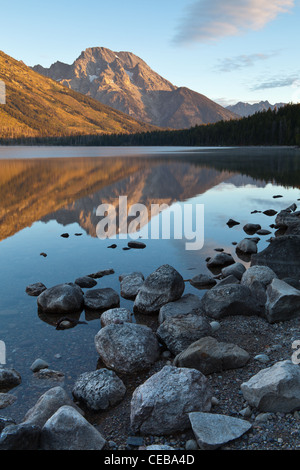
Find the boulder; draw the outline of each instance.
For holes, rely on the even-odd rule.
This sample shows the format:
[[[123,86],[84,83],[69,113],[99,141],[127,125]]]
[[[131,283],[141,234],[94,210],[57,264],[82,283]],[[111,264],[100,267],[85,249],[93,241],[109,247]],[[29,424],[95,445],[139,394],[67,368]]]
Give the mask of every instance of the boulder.
[[[201,299],[197,296],[193,294],[186,294],[180,299],[174,302],[171,302],[163,306],[160,310],[158,320],[160,324],[169,318],[171,318],[179,316],[192,314],[196,315],[201,314],[202,308]]]
[[[214,268],[220,268],[220,269],[226,266],[228,266],[235,263],[235,262],[231,254],[226,253],[222,252],[217,254],[207,262],[207,266],[209,269]]]
[[[107,326],[99,331],[95,338],[95,345],[101,359],[108,368],[123,373],[132,373],[147,369],[159,358],[159,344],[157,338],[150,328],[143,325],[132,323],[125,323],[123,324],[112,324]]]
[[[37,300],[39,311],[46,314],[67,314],[74,313],[78,312],[82,310],[83,302],[83,295],[81,290],[79,286],[69,283],[71,284],[61,284],[48,289],[47,289],[38,296]]]
[[[257,231],[261,229],[261,225],[257,224],[249,223],[243,227],[243,229],[247,234],[252,235],[256,233]]]
[[[227,443],[237,439],[250,430],[252,426],[248,421],[224,415],[196,412],[194,412],[189,414],[191,425],[199,447],[202,450],[213,450],[219,448]]]
[[[113,406],[122,400],[126,392],[125,386],[121,379],[111,370],[103,369],[92,372],[88,372],[80,375],[76,381],[72,393],[74,397],[78,402],[82,403],[90,409],[96,411],[105,410]]]
[[[241,241],[240,241],[236,247],[236,253],[241,252],[241,253],[249,255],[257,253],[257,245],[256,240],[246,238]]]
[[[220,372],[224,370],[240,368],[246,365],[250,358],[249,354],[243,349],[234,344],[229,343],[219,342],[215,339],[211,337],[204,337],[192,344],[175,358],[174,365],[180,367],[186,367],[196,369],[200,371],[205,375],[211,374],[215,372]]]
[[[16,425],[12,425],[5,427],[1,434],[0,441],[0,450],[38,450],[41,431],[40,427],[30,424],[23,423]]]
[[[227,316],[238,315],[260,315],[262,311],[255,301],[250,289],[246,286],[239,284],[230,284],[214,288],[204,294],[202,301],[202,305],[206,315],[217,320]]]
[[[262,411],[275,413],[278,412],[289,413],[300,409],[300,369],[299,365],[294,364],[291,360],[278,362],[271,367],[262,370],[252,377],[246,382],[241,385],[241,390],[245,399],[251,407],[255,407]]]
[[[168,349],[172,354],[177,355],[186,349],[190,344],[203,337],[212,334],[212,329],[210,324],[206,318],[199,315],[190,314],[176,317],[172,317],[164,321],[157,330],[157,335],[160,340]]]
[[[207,379],[202,373],[193,369],[181,368],[166,366],[163,369],[151,377],[134,391],[131,402],[131,426],[133,431],[143,434],[158,435],[172,434],[190,427],[189,417],[189,413],[195,411],[209,412],[211,408],[212,393],[208,385]]]
[[[236,276],[230,275],[220,280],[218,283],[213,289],[216,288],[230,284],[240,284],[240,281],[235,277]]]
[[[17,397],[13,395],[6,393],[0,393],[0,410],[3,409],[7,408],[7,407],[12,405],[17,399]]]
[[[29,296],[33,296],[37,297],[38,296],[47,289],[45,285],[43,283],[39,282],[30,285],[26,287],[26,292]]]
[[[272,233],[272,232],[268,230],[264,229],[261,229],[256,232],[258,235],[264,236],[269,235]]]
[[[108,326],[109,324],[116,323],[128,322],[131,323],[133,318],[133,314],[128,310],[124,308],[115,308],[106,311],[102,314],[100,318],[102,327]]]
[[[138,294],[135,300],[134,307],[134,311],[146,314],[157,313],[164,304],[180,299],[184,291],[185,287],[184,281],[181,275],[172,267],[168,265],[163,265],[147,277]]]
[[[34,407],[29,410],[25,416],[23,421],[29,424],[36,425],[42,427],[51,416],[60,408],[65,405],[72,406],[77,410],[81,412],[74,403],[69,397],[66,392],[62,387],[56,387],[47,391],[42,395],[34,406]]]
[[[190,280],[190,284],[194,287],[200,289],[206,289],[215,286],[217,282],[212,276],[207,275],[203,274],[200,274],[194,277]]]
[[[103,311],[114,308],[119,307],[120,303],[120,298],[117,292],[111,288],[104,288],[102,289],[94,289],[87,292],[84,297],[84,305],[86,309],[90,310],[99,311]]]
[[[233,276],[239,280],[241,280],[241,279],[243,275],[246,270],[245,266],[241,263],[235,263],[231,265],[222,269],[222,274],[224,278],[231,275]]]
[[[280,279],[287,277],[292,277],[299,278],[300,272],[300,252],[299,248],[300,244],[300,235],[286,235],[273,239],[272,241],[266,249],[259,253],[251,257],[251,266],[259,265],[260,266],[267,266],[273,270]]]
[[[140,272],[134,272],[134,273],[122,275],[119,279],[120,279],[121,285],[120,283],[121,296],[126,299],[135,299],[144,282],[144,277],[142,273]]]
[[[241,284],[247,287],[251,290],[252,294],[260,306],[263,308],[267,300],[266,290],[268,286],[274,278],[277,278],[276,274],[269,267],[265,266],[252,266],[244,273],[241,280]]]
[[[85,276],[83,277],[78,278],[75,280],[75,284],[82,288],[91,288],[97,285],[97,281],[89,276]]]
[[[0,369],[0,392],[6,392],[14,388],[20,384],[22,380],[20,374],[15,369],[1,368]]]
[[[283,281],[277,279],[273,279],[272,283],[268,287],[267,292],[266,315],[267,320],[272,323],[289,320],[295,318],[300,317],[300,290],[296,289]]]
[[[102,435],[84,418],[73,407],[67,406],[63,406],[47,421],[42,429],[41,438],[41,450],[102,450],[106,442]]]
[[[280,212],[277,216],[275,222],[276,226],[280,228],[285,228],[285,229],[295,224],[299,224],[300,226],[300,211],[296,212],[292,212],[291,210],[287,209],[285,209]]]
[[[266,210],[262,213],[270,217],[275,216],[277,213],[277,211],[273,209],[270,209]]]

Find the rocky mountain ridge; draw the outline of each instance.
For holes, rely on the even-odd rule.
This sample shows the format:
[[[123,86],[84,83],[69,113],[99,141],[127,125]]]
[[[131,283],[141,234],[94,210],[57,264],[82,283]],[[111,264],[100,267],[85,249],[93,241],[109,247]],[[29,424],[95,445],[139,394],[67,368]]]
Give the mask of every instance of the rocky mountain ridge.
[[[40,65],[36,65],[33,70],[60,83],[66,87],[91,97],[105,104],[123,112],[136,119],[156,126],[176,129],[187,128],[196,125],[212,123],[222,120],[237,119],[235,114],[219,105],[203,95],[184,87],[177,87],[154,71],[140,58],[129,52],[115,52],[102,47],[87,48],[71,65],[60,62],[53,63],[49,68],[45,68]]]

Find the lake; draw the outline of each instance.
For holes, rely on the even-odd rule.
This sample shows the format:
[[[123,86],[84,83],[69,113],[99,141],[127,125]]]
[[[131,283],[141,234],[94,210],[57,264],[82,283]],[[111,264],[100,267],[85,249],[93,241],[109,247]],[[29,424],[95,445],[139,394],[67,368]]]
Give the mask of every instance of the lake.
[[[145,277],[163,264],[170,264],[179,271],[185,280],[201,273],[211,274],[206,265],[206,259],[213,256],[219,248],[233,255],[235,259],[249,266],[249,260],[238,258],[233,244],[248,236],[243,230],[245,223],[257,223],[272,233],[261,237],[258,246],[260,252],[268,245],[268,239],[274,235],[274,229],[270,228],[276,218],[261,213],[268,209],[282,210],[300,199],[300,150],[291,148],[139,148],[0,147],[0,340],[5,341],[7,366],[16,368],[22,376],[22,384],[10,392],[19,398],[14,405],[1,411],[0,415],[19,420],[43,392],[56,384],[35,379],[29,368],[35,359],[42,358],[48,362],[51,369],[65,372],[65,387],[70,390],[79,374],[97,369],[98,357],[94,344],[94,337],[100,328],[99,316],[82,313],[81,318],[89,324],[58,332],[49,319],[38,316],[36,299],[25,294],[26,285],[41,281],[48,287],[67,282],[73,282],[77,278],[100,270],[113,269],[116,274],[101,278],[97,287],[110,287],[120,292],[119,276],[125,272],[142,271]],[[96,209],[103,204],[118,205],[120,195],[126,198],[127,208],[140,202],[146,208],[137,236],[147,244],[146,249],[123,251],[128,242],[121,229],[114,241],[97,237],[97,227],[100,220]],[[186,250],[186,239],[177,237],[181,222],[171,216],[170,239],[150,238],[164,215],[176,208],[183,214],[187,206],[191,207],[194,232],[204,231],[204,244],[200,250]],[[197,207],[204,207],[204,225],[197,226],[193,210]],[[165,204],[165,211],[151,215],[152,204]],[[205,291],[196,290],[187,281],[185,293],[203,295]],[[133,302],[121,298],[121,307],[132,309]],[[241,224],[230,229],[226,224],[230,217]],[[118,246],[114,249],[107,248],[113,243]],[[64,233],[69,233],[69,238],[60,237]]]

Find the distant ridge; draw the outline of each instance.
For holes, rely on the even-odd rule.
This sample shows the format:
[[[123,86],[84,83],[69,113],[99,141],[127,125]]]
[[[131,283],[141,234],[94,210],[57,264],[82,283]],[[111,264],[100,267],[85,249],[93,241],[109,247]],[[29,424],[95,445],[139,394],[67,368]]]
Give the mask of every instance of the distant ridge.
[[[242,117],[247,117],[252,115],[256,113],[257,112],[265,111],[269,109],[273,110],[272,111],[276,108],[278,109],[286,105],[286,103],[277,103],[273,105],[271,104],[267,101],[260,101],[262,102],[252,104],[241,102],[236,103],[238,104],[228,106],[225,108],[232,112]]]
[[[236,115],[203,95],[184,87],[177,87],[155,72],[140,58],[129,52],[116,52],[101,47],[87,48],[71,65],[60,62],[53,63],[49,68],[45,68],[40,65],[36,65],[33,70],[60,83],[66,87],[94,98],[101,102],[125,113],[139,120],[156,126],[175,129],[188,128],[192,126],[217,122],[221,120],[237,119]]]
[[[0,138],[41,137],[55,137],[75,135],[123,133],[134,133],[156,129],[149,125],[142,123],[127,115],[100,103],[92,98],[68,89],[56,82],[37,73],[23,63],[13,59],[0,50],[0,78],[6,85],[6,104],[0,105]]]

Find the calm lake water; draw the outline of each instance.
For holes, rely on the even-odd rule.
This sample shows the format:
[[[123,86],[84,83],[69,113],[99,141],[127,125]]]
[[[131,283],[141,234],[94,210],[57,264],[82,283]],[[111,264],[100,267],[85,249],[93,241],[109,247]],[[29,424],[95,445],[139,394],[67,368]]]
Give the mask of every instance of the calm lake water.
[[[274,148],[227,149],[219,148],[86,148],[0,147],[0,340],[5,341],[7,365],[19,371],[22,376],[22,384],[10,392],[19,398],[14,405],[0,412],[0,416],[8,416],[19,420],[43,392],[57,383],[35,379],[29,367],[36,358],[42,358],[48,362],[51,368],[65,373],[65,387],[70,391],[78,375],[97,368],[98,355],[94,346],[94,337],[100,328],[99,315],[80,315],[89,325],[79,325],[71,330],[57,331],[50,321],[38,315],[36,298],[27,296],[25,290],[27,285],[40,281],[48,287],[65,282],[73,282],[78,277],[102,270],[113,268],[116,274],[99,279],[97,288],[111,287],[119,292],[119,275],[125,272],[142,271],[146,276],[165,263],[173,265],[186,280],[200,273],[211,274],[206,267],[206,258],[214,255],[216,247],[232,253],[237,261],[248,262],[238,258],[233,244],[248,236],[242,229],[245,224],[251,222],[259,224],[268,230],[275,218],[251,211],[273,209],[279,211],[300,199],[300,151],[296,149]],[[161,219],[162,215],[151,218],[151,204],[167,204],[170,208],[179,207],[183,211],[188,204],[195,208],[200,204],[204,204],[204,247],[199,251],[186,251],[186,239],[175,239],[173,229],[170,240],[146,239],[147,249],[124,251],[128,239],[100,240],[95,233],[100,219],[95,212],[101,203],[117,205],[119,196],[127,196],[128,207],[141,202],[148,210],[149,226],[144,216],[139,236],[145,239],[148,230]],[[275,234],[271,228],[272,235],[262,236],[258,246],[260,251],[267,247],[269,237]],[[185,293],[204,294],[187,283]],[[226,223],[231,217],[241,224],[229,229]],[[121,306],[132,309],[132,302],[121,298]],[[118,244],[115,250],[107,248],[112,243]],[[60,234],[68,232],[70,238],[62,238]],[[273,195],[284,196],[274,200]],[[43,251],[48,257],[39,256]],[[135,318],[140,323],[144,318]]]

